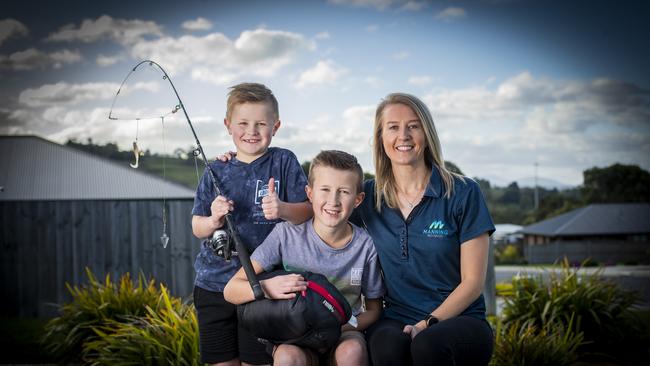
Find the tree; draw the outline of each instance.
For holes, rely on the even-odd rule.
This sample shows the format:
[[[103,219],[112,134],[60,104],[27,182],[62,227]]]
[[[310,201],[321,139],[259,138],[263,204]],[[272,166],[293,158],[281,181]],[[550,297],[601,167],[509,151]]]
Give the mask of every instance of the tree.
[[[457,165],[450,161],[445,161],[445,167],[450,171],[457,174],[464,175],[460,168]]]
[[[611,203],[634,202],[650,202],[650,173],[635,165],[615,164],[605,168],[600,168],[594,167],[583,172],[584,184],[582,191],[584,201],[586,204],[595,203]]]

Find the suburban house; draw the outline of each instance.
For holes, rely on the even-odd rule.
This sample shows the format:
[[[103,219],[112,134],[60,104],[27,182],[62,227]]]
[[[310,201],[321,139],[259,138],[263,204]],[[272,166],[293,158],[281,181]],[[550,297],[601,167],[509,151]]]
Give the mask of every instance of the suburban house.
[[[142,273],[168,286],[174,295],[186,297],[192,294],[194,273],[193,262],[201,244],[191,233],[191,213],[194,195],[193,190],[139,170],[34,136],[0,136],[0,278],[3,316],[49,317],[56,313],[56,305],[70,299],[65,284],[77,285],[86,282],[85,268],[89,267],[100,280],[108,273],[114,280],[127,271],[133,276]],[[165,208],[166,234],[170,239],[165,248],[162,244],[163,226],[163,207]]]
[[[572,263],[581,262],[588,259],[604,264],[635,263],[650,263],[650,203],[622,203],[618,204],[592,204],[525,227],[520,231],[524,236],[524,255],[528,263],[552,263],[566,256]]]

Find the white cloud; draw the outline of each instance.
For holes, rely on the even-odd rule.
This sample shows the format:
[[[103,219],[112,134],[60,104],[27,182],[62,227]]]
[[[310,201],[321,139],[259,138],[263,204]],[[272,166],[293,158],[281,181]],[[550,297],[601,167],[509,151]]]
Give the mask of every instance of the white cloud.
[[[144,59],[165,60],[163,65],[168,72],[180,72],[198,65],[193,72],[193,77],[197,78],[201,75],[232,75],[225,78],[219,77],[208,77],[206,81],[222,84],[221,79],[231,80],[233,75],[237,75],[241,73],[263,77],[273,76],[280,68],[291,63],[299,52],[314,49],[314,43],[305,39],[302,35],[290,32],[261,29],[243,31],[237,39],[232,40],[220,33],[213,33],[200,37],[189,35],[185,35],[178,38],[166,37],[154,40],[143,40],[135,43],[131,49],[131,56],[137,59]]]
[[[379,26],[374,24],[373,24],[365,27],[366,31],[371,32],[376,32],[379,28]]]
[[[320,32],[314,36],[314,39],[327,39],[331,38],[329,32],[323,31],[325,32]]]
[[[364,77],[363,82],[369,85],[374,88],[378,88],[384,84],[382,80],[376,77],[372,76],[369,76],[365,78]]]
[[[114,64],[123,60],[124,60],[124,56],[105,56],[101,54],[99,54],[96,59],[96,64],[103,67],[110,66]]]
[[[403,60],[408,58],[409,56],[410,58],[410,53],[406,51],[401,51],[396,53],[395,52],[392,56],[394,59],[399,60]]]
[[[328,84],[332,85],[336,83],[339,78],[348,72],[346,69],[338,65],[331,60],[321,60],[313,67],[302,72],[294,84],[295,88],[303,88],[315,85]]]
[[[405,4],[400,7],[400,10],[411,11],[418,11],[422,9],[428,5],[425,1],[407,1]]]
[[[465,18],[467,15],[466,11],[462,8],[458,7],[449,7],[436,14],[434,18],[438,20],[443,20],[441,21],[449,22],[463,18]]]
[[[123,45],[130,45],[149,36],[159,37],[163,36],[162,27],[154,22],[135,19],[136,20],[115,19],[107,15],[103,15],[95,20],[89,19],[84,20],[77,29],[74,24],[69,24],[61,28],[48,36],[47,41],[79,41],[87,43],[108,39]]]
[[[370,7],[382,10],[387,8],[394,4],[396,1],[392,0],[328,0],[328,2],[333,4],[340,5],[344,5],[356,7]],[[397,1],[398,2],[402,1]]]
[[[407,82],[410,84],[420,86],[424,86],[430,84],[432,81],[431,77],[427,76],[410,76]]]
[[[44,69],[50,67],[57,69],[62,67],[65,64],[70,64],[80,62],[83,58],[77,49],[72,51],[65,49],[49,53],[43,52],[34,48],[30,48],[23,51],[15,52],[8,56],[0,55],[0,69],[6,69],[19,71],[30,70],[38,68]]]
[[[182,23],[182,28],[186,30],[191,31],[209,30],[213,27],[213,23],[207,19],[202,17],[198,17],[197,19],[193,20],[189,20]]]
[[[47,84],[35,89],[28,88],[19,94],[19,103],[29,107],[56,107],[76,105],[83,102],[98,100],[107,100],[113,98],[120,85],[117,83],[111,83],[105,82],[99,83],[71,84],[64,82],[60,82],[55,84]],[[126,94],[133,91],[140,90],[146,90],[150,92],[158,91],[157,84],[153,83],[136,83],[130,88],[124,87],[121,93]]]
[[[7,40],[13,37],[17,37],[28,36],[29,32],[28,28],[22,23],[14,19],[9,18],[7,19],[0,20],[0,46]]]

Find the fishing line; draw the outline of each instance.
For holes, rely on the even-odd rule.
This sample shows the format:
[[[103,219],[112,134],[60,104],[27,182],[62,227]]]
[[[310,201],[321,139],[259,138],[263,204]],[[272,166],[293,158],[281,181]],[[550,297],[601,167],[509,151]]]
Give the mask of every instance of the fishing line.
[[[163,74],[162,79],[167,81],[171,87],[178,102],[175,106],[171,113],[175,113],[182,109],[183,113],[190,128],[196,143],[197,148],[194,153],[196,156],[200,155],[205,165],[206,170],[209,176],[216,195],[221,195],[221,189],[219,188],[215,174],[209,166],[208,160],[206,156],[183,103],[173,83],[164,69],[157,62],[150,60],[144,60],[135,65],[122,82],[114,98],[109,115],[109,119],[114,120],[119,119],[113,115],[113,110],[116,101],[124,85],[131,75],[142,65],[146,65],[157,68]],[[241,263],[250,282],[255,298],[260,299],[264,297],[264,293],[262,290],[251,263],[247,248],[243,244],[233,223],[231,214],[227,213],[224,217],[227,231],[228,231],[237,251]]]
[[[167,188],[165,184],[163,196],[162,214],[163,228],[163,232],[160,238],[163,248],[166,248],[170,238],[167,234],[167,224],[166,201],[166,192]],[[159,119],[161,119],[162,131],[162,140],[163,148],[162,161],[163,175],[163,179],[166,180],[166,159],[165,155],[166,149],[165,133],[164,116]]]

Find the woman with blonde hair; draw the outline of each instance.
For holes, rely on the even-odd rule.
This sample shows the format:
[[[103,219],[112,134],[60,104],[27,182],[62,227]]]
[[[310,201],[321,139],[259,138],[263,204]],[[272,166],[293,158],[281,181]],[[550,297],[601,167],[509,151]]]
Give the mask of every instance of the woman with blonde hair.
[[[493,334],[485,315],[485,304],[482,294],[487,268],[488,238],[495,229],[477,183],[470,179],[451,172],[445,168],[440,144],[431,114],[425,104],[414,95],[395,93],[387,96],[377,107],[374,128],[374,160],[377,178],[364,183],[366,199],[356,210],[353,219],[366,227],[374,241],[383,271],[387,291],[383,316],[367,333],[371,359],[375,366],[408,364],[419,365],[487,365],[491,356],[493,345]]]

